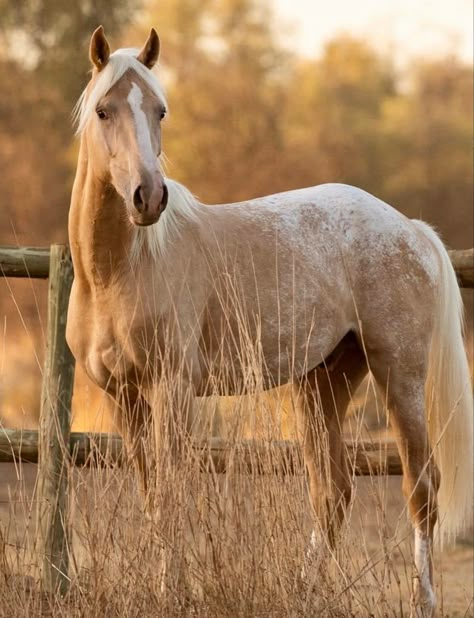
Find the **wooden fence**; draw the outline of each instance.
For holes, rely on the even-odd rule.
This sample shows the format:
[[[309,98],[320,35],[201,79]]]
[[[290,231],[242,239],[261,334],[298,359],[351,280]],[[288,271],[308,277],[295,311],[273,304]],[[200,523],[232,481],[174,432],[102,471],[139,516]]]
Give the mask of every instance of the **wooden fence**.
[[[0,429],[0,462],[25,461],[39,463],[37,490],[39,547],[42,557],[42,581],[45,591],[66,592],[68,585],[68,531],[65,526],[67,503],[67,470],[69,465],[119,465],[122,458],[122,443],[119,436],[103,434],[71,433],[71,406],[74,376],[74,360],[66,344],[65,333],[68,301],[73,278],[73,272],[68,247],[61,245],[54,245],[49,248],[22,248],[0,247],[0,276],[49,279],[47,344],[42,389],[39,431],[25,430],[21,431]],[[196,444],[194,448],[199,451],[204,471],[210,467],[219,473],[225,472],[230,451],[242,461],[244,468],[261,473],[292,474],[303,469],[300,449],[292,442],[275,442],[270,445],[251,441],[243,442],[229,450],[229,443],[213,437],[205,444]],[[346,446],[352,457],[354,472],[360,475],[384,473],[401,474],[401,465],[394,443],[390,441],[374,444],[362,441],[356,445],[347,441]],[[450,256],[462,287],[474,288],[474,249],[460,251],[450,251]],[[268,457],[270,450],[280,455],[272,459]]]

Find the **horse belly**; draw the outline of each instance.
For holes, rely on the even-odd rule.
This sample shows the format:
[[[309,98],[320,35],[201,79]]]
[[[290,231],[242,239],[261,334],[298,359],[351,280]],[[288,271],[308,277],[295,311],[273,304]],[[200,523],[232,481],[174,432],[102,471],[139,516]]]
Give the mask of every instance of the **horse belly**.
[[[318,297],[317,290],[311,300],[302,298],[299,305],[278,309],[274,305],[271,310],[244,320],[230,313],[224,318],[213,321],[212,325],[206,324],[203,330],[200,349],[201,383],[198,390],[200,395],[235,395],[268,389],[295,381],[325,360],[353,325],[346,307],[346,303],[341,296]]]
[[[298,380],[325,360],[352,327],[353,323],[347,313],[340,307],[336,307],[330,299],[323,299],[316,304],[302,305],[299,310],[295,311],[294,319],[282,321],[276,329],[271,322],[270,328],[263,328],[261,340],[263,372],[271,382],[279,385]]]

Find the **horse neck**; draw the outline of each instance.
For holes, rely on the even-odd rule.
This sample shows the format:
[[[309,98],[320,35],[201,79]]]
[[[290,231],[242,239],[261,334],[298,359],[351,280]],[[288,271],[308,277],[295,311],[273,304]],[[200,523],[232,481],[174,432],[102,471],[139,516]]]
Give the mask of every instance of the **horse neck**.
[[[118,274],[129,267],[129,252],[133,237],[133,229],[127,222],[123,200],[109,182],[96,177],[93,167],[88,156],[86,137],[82,136],[78,166],[73,189],[69,219],[69,236],[76,279],[88,284],[90,287],[103,288],[107,287],[117,279]]]

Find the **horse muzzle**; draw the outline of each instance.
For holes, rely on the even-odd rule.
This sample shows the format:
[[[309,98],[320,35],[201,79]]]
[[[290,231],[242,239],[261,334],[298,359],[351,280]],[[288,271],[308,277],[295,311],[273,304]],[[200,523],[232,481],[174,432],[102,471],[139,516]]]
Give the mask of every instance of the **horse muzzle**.
[[[159,191],[155,191],[150,194],[145,186],[139,185],[136,189],[133,195],[133,202],[134,210],[130,216],[130,220],[134,225],[141,226],[148,226],[157,222],[167,206],[168,200],[168,188],[164,182]]]

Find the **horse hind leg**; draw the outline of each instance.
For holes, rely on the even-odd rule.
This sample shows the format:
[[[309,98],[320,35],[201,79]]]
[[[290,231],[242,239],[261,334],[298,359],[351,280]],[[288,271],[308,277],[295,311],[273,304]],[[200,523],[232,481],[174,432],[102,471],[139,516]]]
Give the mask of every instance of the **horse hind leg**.
[[[351,498],[352,487],[350,474],[348,469],[342,431],[346,411],[352,395],[367,372],[367,364],[363,353],[354,335],[350,332],[340,343],[324,363],[307,374],[301,384],[302,393],[301,404],[298,411],[299,423],[303,439],[303,452],[309,479],[309,494],[316,521],[317,530],[312,531],[311,546],[315,547],[318,537],[323,537],[323,541],[331,547],[335,546],[340,526],[344,518],[347,505]]]
[[[403,490],[408,506],[410,517],[415,530],[415,573],[411,615],[424,618],[433,616],[436,602],[433,586],[432,547],[434,527],[437,521],[437,493],[440,481],[439,472],[432,458],[425,416],[425,383],[427,371],[427,358],[426,347],[419,341],[397,355],[388,350],[369,354],[371,369],[378,384],[386,394],[390,415],[390,423],[394,432],[402,464],[403,474]]]

